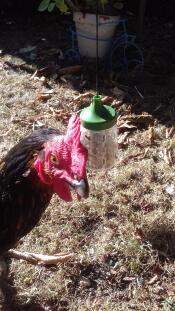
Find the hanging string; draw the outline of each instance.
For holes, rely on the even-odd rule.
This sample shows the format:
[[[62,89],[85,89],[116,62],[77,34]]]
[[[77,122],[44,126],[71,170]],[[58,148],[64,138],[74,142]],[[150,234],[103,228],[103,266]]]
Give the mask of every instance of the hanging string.
[[[98,7],[98,0],[96,2],[96,95],[98,95],[98,72],[99,68],[98,53],[98,10],[99,12]]]

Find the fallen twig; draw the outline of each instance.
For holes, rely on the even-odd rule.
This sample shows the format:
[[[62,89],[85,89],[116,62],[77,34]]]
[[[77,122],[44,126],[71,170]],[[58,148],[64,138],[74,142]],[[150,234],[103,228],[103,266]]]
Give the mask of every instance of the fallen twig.
[[[170,148],[164,148],[163,153],[163,158],[165,162],[166,163],[170,166],[172,166],[173,162],[172,155],[172,149]]]
[[[120,163],[124,163],[125,164],[129,162],[129,160],[137,158],[142,159],[144,158],[144,154],[146,153],[141,152],[137,152],[139,153],[131,154],[120,160]]]
[[[141,93],[136,86],[134,87],[137,93],[142,101],[144,100],[144,97]]]
[[[153,145],[155,140],[155,134],[154,127],[151,126],[149,129],[149,135],[150,145]]]
[[[75,254],[71,253],[68,253],[64,252],[59,254],[51,255],[36,254],[32,253],[24,252],[25,253],[15,250],[11,249],[5,253],[6,258],[7,257],[10,257],[18,259],[22,259],[34,264],[45,265],[52,265],[65,262],[75,257]]]
[[[175,128],[174,127],[173,125],[169,130],[167,127],[166,131],[166,135],[165,133],[166,139],[170,138],[170,135],[171,137],[173,133]]]
[[[131,132],[126,131],[128,132],[123,133],[125,134],[120,135],[119,139],[118,140],[118,144],[120,148],[121,148],[126,145],[128,145],[128,140],[126,140],[128,136],[130,133]]]
[[[38,74],[38,70],[36,70],[30,78],[30,80],[34,79],[37,75]]]
[[[157,274],[151,278],[147,283],[148,285],[152,285],[158,281],[158,275]]]

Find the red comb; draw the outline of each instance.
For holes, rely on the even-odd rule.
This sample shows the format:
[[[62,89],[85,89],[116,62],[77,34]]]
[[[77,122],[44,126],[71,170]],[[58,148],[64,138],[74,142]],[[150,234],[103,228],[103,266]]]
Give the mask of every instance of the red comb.
[[[65,140],[67,144],[72,145],[72,144],[78,147],[80,143],[80,134],[81,136],[80,129],[80,119],[78,115],[79,114],[74,114],[70,119],[67,127],[67,131],[65,136]]]
[[[71,169],[75,174],[81,178],[85,178],[86,176],[86,165],[88,154],[87,150],[81,143],[80,138],[81,134],[80,129],[80,119],[78,115],[79,114],[73,114],[69,121],[67,128],[67,131],[64,137],[64,141],[68,148],[71,153]]]

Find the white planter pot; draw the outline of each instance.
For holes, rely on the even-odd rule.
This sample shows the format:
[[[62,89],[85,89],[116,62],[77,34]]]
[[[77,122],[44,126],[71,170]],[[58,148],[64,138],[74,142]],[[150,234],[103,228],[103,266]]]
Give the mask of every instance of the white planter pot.
[[[78,43],[79,51],[81,56],[89,57],[90,58],[94,58],[96,55],[96,15],[94,14],[85,14],[81,12],[74,12],[73,17],[73,19],[75,23]],[[113,16],[99,15],[98,20],[99,24],[98,33],[98,52],[99,58],[103,58],[107,52],[109,48],[110,44],[110,41],[114,34],[116,26],[119,22],[120,17],[118,16]]]

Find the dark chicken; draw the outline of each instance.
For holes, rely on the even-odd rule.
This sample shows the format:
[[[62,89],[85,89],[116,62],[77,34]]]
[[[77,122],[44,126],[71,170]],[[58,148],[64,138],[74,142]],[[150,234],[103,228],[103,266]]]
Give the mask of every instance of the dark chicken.
[[[62,199],[66,201],[71,201],[72,199],[70,188],[73,188],[77,193],[78,198],[87,197],[89,190],[88,183],[86,177],[86,171],[87,151],[80,141],[80,123],[78,115],[74,115],[69,122],[67,132],[64,136],[58,130],[50,128],[46,129],[42,129],[35,131],[29,136],[22,140],[9,151],[0,164],[0,255],[16,245],[19,239],[26,235],[37,224],[46,208],[49,204],[54,192]]]

